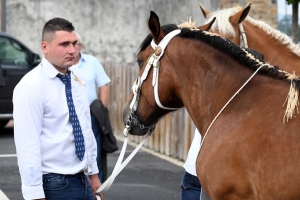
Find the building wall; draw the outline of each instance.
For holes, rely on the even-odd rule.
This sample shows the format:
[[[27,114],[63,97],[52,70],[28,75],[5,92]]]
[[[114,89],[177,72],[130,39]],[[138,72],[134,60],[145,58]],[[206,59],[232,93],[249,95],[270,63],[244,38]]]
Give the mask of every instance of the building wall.
[[[82,36],[84,47],[83,51],[94,55],[103,63],[111,62],[122,63],[129,63],[134,60],[133,56],[138,46],[148,33],[147,20],[151,10],[155,11],[159,17],[161,24],[180,23],[188,17],[192,16],[193,19],[197,19],[197,24],[200,25],[204,19],[199,8],[199,2],[203,2],[203,4],[212,9],[211,2],[204,1],[192,0],[183,0],[179,1],[169,0],[150,0],[146,1],[134,0],[116,0],[112,1],[104,0],[30,0],[7,0],[7,32],[18,38],[36,52],[42,55],[42,51],[40,50],[41,34],[42,28],[46,21],[54,17],[60,17],[65,18],[73,23],[77,32]]]
[[[133,55],[143,38],[148,34],[147,21],[151,9],[159,15],[161,24],[175,23],[179,24],[188,17],[192,16],[192,19],[196,19],[198,25],[202,24],[204,20],[198,4],[200,3],[213,12],[219,8],[227,8],[236,5],[244,5],[251,0],[224,0],[219,1],[215,0],[211,1],[199,0],[183,0],[179,1],[169,0],[150,0],[146,1],[134,0],[129,0],[125,1],[121,0],[110,1],[106,0],[63,0],[4,0],[6,3],[6,32],[13,35],[18,38],[36,52],[42,55],[40,48],[41,36],[41,31],[45,22],[54,17],[62,17],[67,19],[73,23],[77,31],[82,37],[85,47],[83,51],[94,55],[102,62],[130,63],[134,60]],[[252,4],[250,14],[253,18],[264,20],[272,26],[277,27],[277,0],[252,0]]]
[[[274,28],[278,28],[278,22],[277,15],[278,17],[277,10],[277,0],[220,0],[220,9],[233,7],[235,5],[244,6],[248,3],[251,2],[251,9],[248,15],[255,19],[264,21],[270,25]]]

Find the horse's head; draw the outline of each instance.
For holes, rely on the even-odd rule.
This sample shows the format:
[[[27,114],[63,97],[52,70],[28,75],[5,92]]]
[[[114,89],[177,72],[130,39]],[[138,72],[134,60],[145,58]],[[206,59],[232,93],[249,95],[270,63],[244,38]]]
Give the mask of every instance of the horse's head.
[[[123,121],[129,133],[135,135],[144,135],[149,131],[154,131],[155,125],[159,118],[171,111],[183,107],[182,101],[178,97],[176,94],[176,81],[172,76],[171,60],[161,58],[170,39],[178,34],[181,30],[178,30],[176,25],[161,27],[158,16],[153,12],[151,10],[148,26],[150,33],[141,45],[136,58],[140,70],[139,72],[139,76],[134,83],[132,89],[132,93],[123,110]],[[166,32],[170,32],[170,28],[172,31],[166,36]]]
[[[211,21],[211,19],[216,18],[216,22],[212,25],[210,31],[214,33],[216,33],[230,40],[236,44],[241,46],[248,47],[247,45],[247,41],[245,32],[243,28],[242,22],[244,21],[247,16],[249,12],[251,7],[251,3],[249,3],[243,8],[242,8],[238,6],[231,8],[217,11],[213,13],[212,13],[206,9],[200,4],[199,5],[202,12],[202,13],[207,20],[207,21]]]

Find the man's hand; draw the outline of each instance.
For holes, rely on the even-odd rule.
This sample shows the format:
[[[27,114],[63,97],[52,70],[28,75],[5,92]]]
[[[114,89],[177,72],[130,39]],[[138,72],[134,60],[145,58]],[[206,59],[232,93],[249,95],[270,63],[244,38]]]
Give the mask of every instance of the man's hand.
[[[94,196],[95,196],[96,191],[101,185],[98,175],[99,174],[92,174],[94,175],[90,175],[88,176],[90,185],[92,189]],[[101,199],[102,200],[104,199],[104,195],[102,194],[100,195]]]

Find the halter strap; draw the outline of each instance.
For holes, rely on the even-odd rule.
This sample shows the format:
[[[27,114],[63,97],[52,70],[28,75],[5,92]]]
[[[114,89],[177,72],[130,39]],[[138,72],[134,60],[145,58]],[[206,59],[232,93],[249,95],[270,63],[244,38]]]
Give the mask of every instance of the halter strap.
[[[163,56],[165,48],[166,48],[170,40],[181,32],[181,30],[177,29],[179,30],[175,30],[166,35],[158,45],[155,44],[154,40],[151,41],[151,45],[152,47],[155,51],[155,53],[157,53],[161,47],[161,52],[155,59],[153,63],[154,68],[153,71],[153,77],[152,84],[154,87],[154,92],[155,100],[158,106],[161,108],[168,110],[176,110],[179,108],[172,108],[163,106],[161,102],[160,101],[158,91],[158,80],[160,63],[159,62],[160,58]]]
[[[151,45],[154,50],[158,47],[157,46],[160,46],[162,49],[162,53],[160,57],[162,56],[167,45],[172,38],[180,33],[181,31],[182,30],[179,29],[175,30],[167,34],[161,41],[158,45],[155,44],[154,40],[151,41]]]
[[[134,96],[130,104],[130,108],[133,112],[137,110],[140,93],[140,90],[144,80],[147,78],[150,69],[153,65],[153,77],[152,84],[154,88],[154,94],[155,100],[158,106],[161,108],[168,110],[176,110],[179,108],[172,108],[163,106],[159,98],[158,89],[158,80],[160,63],[159,61],[161,57],[162,57],[167,46],[171,39],[177,35],[182,31],[178,29],[167,34],[161,41],[157,46],[154,41],[154,40],[151,41],[151,45],[152,47],[155,51],[148,59],[147,64],[143,73],[141,77],[138,77],[133,86],[132,89]]]
[[[240,23],[238,26],[239,30],[241,35],[240,34],[241,39],[240,46],[244,46],[244,48],[248,48],[247,37],[246,36],[246,32],[245,32],[242,24]]]

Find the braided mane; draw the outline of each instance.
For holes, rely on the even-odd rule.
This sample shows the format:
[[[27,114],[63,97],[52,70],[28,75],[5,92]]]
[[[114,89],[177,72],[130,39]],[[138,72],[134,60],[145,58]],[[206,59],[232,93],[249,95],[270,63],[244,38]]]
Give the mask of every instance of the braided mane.
[[[289,83],[291,86],[290,91],[287,98],[287,107],[284,119],[288,120],[294,116],[295,109],[298,105],[298,94],[300,87],[300,78],[297,76],[281,70],[277,66],[273,66],[265,62],[264,61],[261,56],[257,56],[252,53],[244,48],[236,45],[232,42],[221,36],[217,34],[197,29],[190,26],[186,28],[182,25],[169,24],[162,27],[165,34],[177,29],[180,27],[181,31],[178,35],[180,37],[187,38],[200,41],[205,43],[215,48],[228,55],[241,64],[251,69],[255,70],[263,64],[268,64],[259,70],[259,73],[264,74]],[[137,52],[143,51],[146,47],[150,45],[152,38],[153,37],[149,34],[142,43],[139,48]]]

